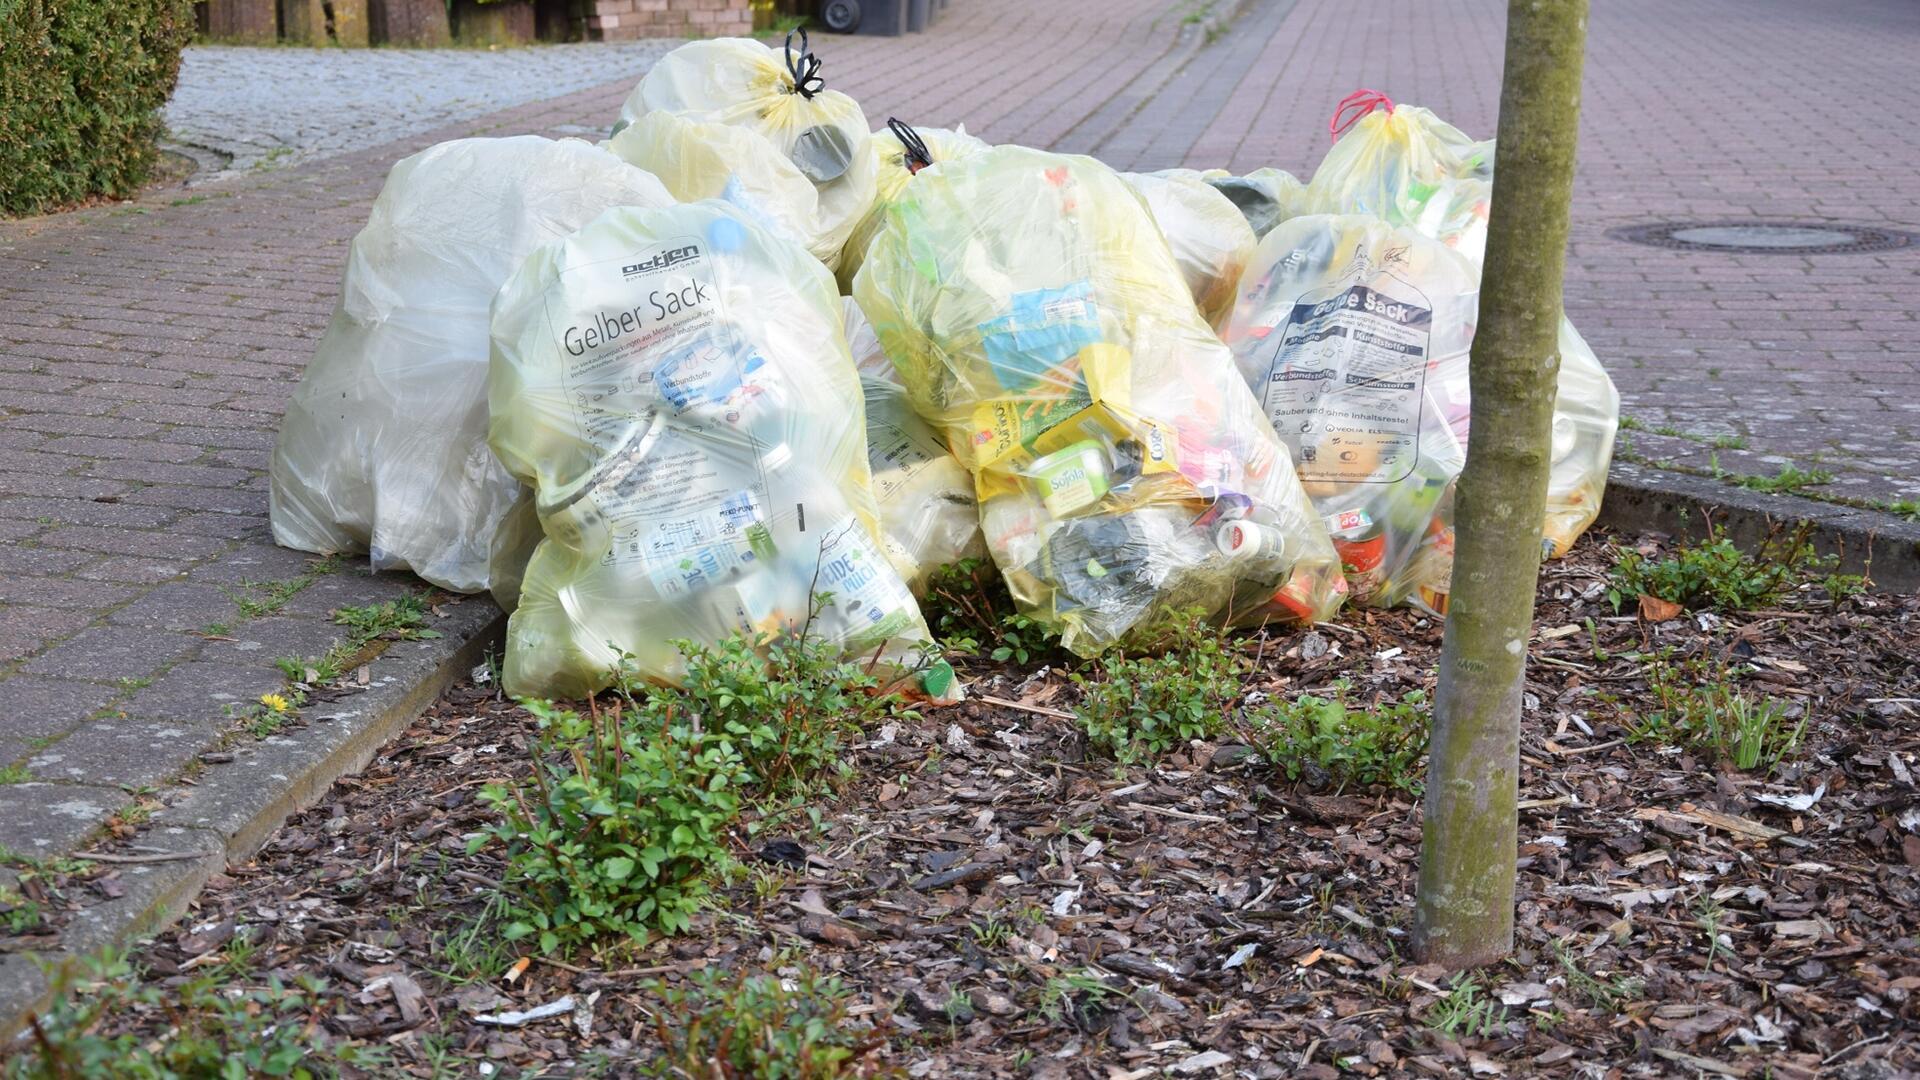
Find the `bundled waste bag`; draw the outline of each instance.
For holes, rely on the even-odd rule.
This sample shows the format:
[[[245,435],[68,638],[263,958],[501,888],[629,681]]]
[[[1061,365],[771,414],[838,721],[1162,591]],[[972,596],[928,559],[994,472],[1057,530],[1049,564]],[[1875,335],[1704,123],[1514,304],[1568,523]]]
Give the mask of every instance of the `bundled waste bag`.
[[[1429,212],[1426,205],[1438,185],[1451,180],[1492,181],[1494,164],[1494,141],[1475,141],[1425,108],[1396,103],[1375,90],[1359,90],[1342,100],[1328,126],[1337,140],[1310,179],[1303,213],[1371,213],[1396,224],[1413,223]]]
[[[1243,281],[1238,306],[1223,335],[1273,427],[1295,457],[1301,479],[1331,533],[1355,601],[1382,607],[1408,603],[1444,615],[1451,583],[1454,483],[1464,464],[1470,416],[1469,355],[1478,309],[1479,267],[1430,236],[1368,215],[1307,215],[1282,223],[1261,243]],[[1560,402],[1555,411],[1552,473],[1545,526],[1551,553],[1563,553],[1597,515],[1618,416],[1618,397],[1594,355],[1563,320]]]
[[[1199,174],[1233,203],[1242,213],[1257,239],[1262,238],[1276,226],[1291,217],[1306,212],[1307,191],[1305,185],[1291,174],[1272,168],[1261,168],[1242,176],[1233,176],[1222,170],[1209,170]]]
[[[949,451],[938,433],[917,414],[871,328],[852,298],[844,298],[847,340],[855,358],[865,401],[868,457],[887,553],[916,595],[923,594],[932,572],[965,558],[985,555],[972,476]]]
[[[820,62],[809,50],[804,29],[789,34],[782,52],[753,40],[734,38],[691,42],[672,51],[653,66],[623,104],[614,138],[650,114],[667,113],[696,123],[736,127],[754,137],[797,171],[812,187],[815,198],[790,207],[783,216],[806,221],[805,246],[830,266],[835,265],[851,231],[872,204],[875,194],[875,164],[866,149],[869,127],[860,106],[846,93],[825,89]],[[701,165],[704,175],[691,175],[694,167],[663,171],[662,177],[676,196],[684,200],[704,198],[736,168],[764,171],[765,165],[747,163],[744,152],[729,145],[719,162]]]
[[[1119,174],[1143,198],[1168,243],[1202,317],[1215,325],[1231,311],[1238,281],[1256,243],[1252,227],[1233,202],[1194,171],[1178,169],[1146,174],[1128,173]]]
[[[1060,630],[1066,647],[1084,656],[1154,627],[1161,612],[1199,607],[1217,621],[1325,617],[1338,605],[1342,585],[1331,546],[1294,474],[1292,462],[1234,369],[1230,355],[1196,312],[1171,251],[1142,203],[1118,175],[1094,160],[1004,145],[924,171],[891,206],[855,283],[855,294],[915,406],[973,473],[988,547],[1023,612]]]
[[[922,169],[937,163],[962,157],[987,149],[988,144],[968,134],[963,124],[952,130],[934,128],[916,129],[890,117],[887,127],[872,132],[865,147],[873,160],[876,173],[876,197],[871,207],[854,229],[841,255],[836,274],[843,292],[850,294],[853,280],[873,235],[884,219],[884,212],[906,187],[909,180]]]
[[[369,551],[376,569],[409,569],[444,589],[473,593],[499,584],[502,602],[511,605],[511,584],[530,549],[519,542],[529,534],[509,521],[526,493],[486,447],[489,305],[495,293],[533,248],[573,231],[613,205],[668,206],[674,200],[654,177],[583,141],[521,137],[444,142],[396,164],[349,252],[341,296],[328,328],[285,413],[271,462],[271,523],[278,544],[320,553]],[[507,580],[497,583],[488,563],[495,554]]]
[[[883,552],[866,460],[861,394],[830,273],[802,249],[748,222],[725,204],[705,202],[662,209],[612,209],[572,236],[537,250],[500,293],[494,309],[490,442],[503,463],[533,488],[544,537],[527,568],[520,604],[509,624],[504,686],[512,694],[570,697],[594,692],[625,652],[649,678],[672,683],[685,673],[673,638],[711,644],[733,635],[799,631],[859,655],[880,655],[903,664],[928,635],[912,595]],[[831,604],[812,611],[820,593],[832,594]]]

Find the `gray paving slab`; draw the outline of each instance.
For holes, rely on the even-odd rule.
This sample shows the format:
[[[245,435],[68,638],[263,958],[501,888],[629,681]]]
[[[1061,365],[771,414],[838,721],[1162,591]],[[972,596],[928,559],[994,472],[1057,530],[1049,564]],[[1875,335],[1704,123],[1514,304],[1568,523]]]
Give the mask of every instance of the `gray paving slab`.
[[[0,846],[17,855],[37,859],[66,855],[97,829],[115,812],[132,801],[126,793],[114,787],[37,781],[0,785]]]

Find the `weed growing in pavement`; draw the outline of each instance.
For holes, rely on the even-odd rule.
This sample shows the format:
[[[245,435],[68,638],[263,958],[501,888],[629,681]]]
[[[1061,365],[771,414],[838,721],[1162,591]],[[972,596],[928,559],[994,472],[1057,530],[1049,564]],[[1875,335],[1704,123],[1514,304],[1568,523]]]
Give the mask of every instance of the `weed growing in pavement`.
[[[1735,485],[1750,490],[1763,493],[1792,494],[1805,487],[1829,484],[1834,478],[1832,473],[1822,469],[1802,470],[1788,463],[1782,466],[1778,473],[1770,477],[1749,476],[1729,477]]]
[[[1149,633],[1167,643],[1167,650],[1163,655],[1131,658],[1119,654],[1096,661],[1090,674],[1075,672],[1071,677],[1084,694],[1074,714],[1091,744],[1126,765],[1158,757],[1189,740],[1211,738],[1224,730],[1249,664],[1229,644],[1220,630],[1206,625],[1202,612],[1189,611],[1170,614]]]
[[[1615,610],[1641,594],[1692,608],[1708,607],[1731,612],[1775,606],[1800,587],[1816,584],[1837,601],[1861,592],[1866,585],[1863,577],[1833,573],[1838,559],[1819,555],[1811,540],[1811,527],[1804,524],[1789,532],[1776,532],[1765,539],[1753,554],[1748,554],[1711,526],[1707,539],[1678,545],[1668,557],[1656,560],[1632,550],[1618,549],[1608,598]]]
[[[356,657],[375,640],[426,640],[440,637],[439,632],[425,628],[427,605],[421,597],[409,594],[390,601],[358,607],[341,607],[334,612],[334,622],[349,629],[348,636],[317,658],[281,657],[274,663],[291,684],[323,685],[336,681],[345,674]]]
[[[50,1077],[233,1078],[260,1076],[305,1077],[335,1075],[343,1069],[378,1070],[389,1062],[385,1050],[332,1040],[321,1021],[328,1010],[321,981],[304,979],[289,987],[272,978],[265,986],[226,986],[213,974],[202,974],[172,986],[146,981],[123,959],[107,956],[84,962],[81,979],[63,978],[65,990],[46,1011],[31,1018],[27,1044],[32,1049],[9,1058],[3,1071],[7,1080]]]
[[[678,988],[653,983],[664,1004],[653,1016],[658,1037],[659,1055],[645,1067],[649,1074],[662,1077],[729,1076],[814,1080],[879,1074],[872,1056],[886,1044],[884,1032],[849,1015],[851,992],[835,977],[823,976],[801,963],[788,974],[726,974],[710,968],[691,974]]]
[[[607,937],[639,945],[654,931],[682,931],[706,894],[708,870],[727,859],[725,833],[739,812],[748,770],[733,742],[718,732],[703,730],[688,713],[662,697],[581,713],[539,701],[523,703],[539,724],[534,769],[526,780],[482,788],[481,797],[501,818],[469,842],[469,854],[494,841],[505,846],[506,940],[531,939],[544,954]]]
[[[235,604],[239,615],[245,619],[253,619],[277,613],[293,598],[321,577],[332,573],[338,568],[337,556],[327,556],[312,561],[301,575],[287,580],[261,582],[248,580],[240,583],[238,592],[221,589]]]
[[[1787,716],[1785,706],[1777,700],[1757,697],[1735,686],[1727,666],[1703,658],[1678,662],[1661,655],[1650,660],[1646,669],[1648,693],[1639,703],[1627,705],[1616,698],[1607,700],[1627,708],[1625,723],[1629,739],[1699,749],[1742,770],[1762,769],[1769,771],[1797,747],[1807,725],[1804,715],[1797,723]]]
[[[12,935],[29,934],[39,929],[45,924],[45,913],[39,902],[8,886],[0,886],[0,932]]]
[[[15,763],[0,768],[0,785],[9,785],[29,782],[33,779],[31,771],[24,765]]]
[[[1450,985],[1448,993],[1429,1008],[1423,1019],[1426,1026],[1449,1038],[1489,1036],[1499,1030],[1504,1020],[1504,1009],[1496,1000],[1484,996],[1477,975],[1458,976]]]
[[[1057,632],[1018,612],[996,566],[989,559],[967,558],[932,572],[922,607],[935,637],[949,653],[1023,664],[1061,659]]]
[[[1644,994],[1646,985],[1644,979],[1628,976],[1618,976],[1608,979],[1599,978],[1582,969],[1576,956],[1561,941],[1555,941],[1552,946],[1569,990],[1584,998],[1590,1007],[1603,1013],[1614,1014],[1625,1003],[1637,999]]]
[[[1745,450],[1748,446],[1748,441],[1746,437],[1738,435],[1722,434],[1712,438],[1709,445],[1716,449]]]
[[[1371,707],[1352,707],[1347,702],[1348,682],[1334,683],[1332,698],[1304,694],[1290,701],[1272,700],[1247,716],[1248,742],[1292,780],[1299,780],[1313,765],[1328,772],[1337,783],[1381,784],[1416,793],[1421,789],[1420,761],[1426,752],[1428,739],[1427,698],[1423,691],[1411,691],[1398,702],[1384,702]]]

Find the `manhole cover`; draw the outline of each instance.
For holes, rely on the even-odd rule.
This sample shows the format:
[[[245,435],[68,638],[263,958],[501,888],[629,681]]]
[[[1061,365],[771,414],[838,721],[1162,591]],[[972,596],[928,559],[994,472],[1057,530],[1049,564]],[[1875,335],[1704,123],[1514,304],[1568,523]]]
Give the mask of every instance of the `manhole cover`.
[[[1681,250],[1735,253],[1823,254],[1883,251],[1906,247],[1915,240],[1913,234],[1891,229],[1835,224],[1779,222],[1718,222],[1710,223],[1666,223],[1626,227],[1609,231],[1614,238],[1636,243]]]

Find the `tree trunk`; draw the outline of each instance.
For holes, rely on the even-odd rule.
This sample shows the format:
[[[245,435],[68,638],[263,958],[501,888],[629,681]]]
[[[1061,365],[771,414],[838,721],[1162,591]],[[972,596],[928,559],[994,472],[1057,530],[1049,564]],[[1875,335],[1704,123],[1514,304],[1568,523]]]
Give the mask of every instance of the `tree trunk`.
[[[293,44],[310,46],[325,45],[328,41],[326,12],[322,0],[279,0],[281,34],[284,41]]]
[[[377,44],[410,47],[443,47],[451,44],[450,26],[443,0],[369,0],[369,19],[372,41]]]
[[[333,39],[336,44],[347,47],[367,47],[370,43],[370,36],[368,14],[368,0],[326,0],[330,11]]]
[[[1456,552],[1434,712],[1413,945],[1417,959],[1455,969],[1489,963],[1511,952],[1516,872],[1518,746],[1525,659],[1534,611],[1559,357],[1557,346],[1588,0],[1510,0],[1492,205],[1470,372],[1473,415],[1467,457],[1456,493]]]

